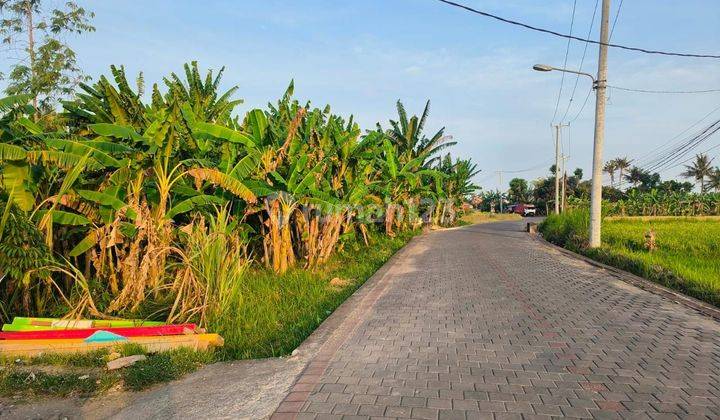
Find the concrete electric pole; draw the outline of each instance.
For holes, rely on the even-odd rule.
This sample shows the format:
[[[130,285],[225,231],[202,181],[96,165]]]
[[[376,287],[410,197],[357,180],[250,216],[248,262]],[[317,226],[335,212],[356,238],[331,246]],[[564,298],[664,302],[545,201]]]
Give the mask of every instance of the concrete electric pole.
[[[503,194],[502,190],[499,190],[499,200],[500,202],[499,207],[501,215],[503,212]],[[502,171],[497,171],[497,172],[499,179],[499,188],[502,188]]]
[[[552,125],[555,129],[555,207],[555,213],[559,214],[561,210],[561,178],[563,175],[564,162],[560,162],[563,158],[561,155],[561,133],[562,127],[566,127],[569,125],[559,124]]]
[[[555,125],[555,189],[555,193],[554,206],[555,214],[560,214],[560,209],[559,191],[560,175],[560,125]]]
[[[590,226],[589,247],[594,248],[601,246],[601,223],[602,189],[603,148],[605,123],[605,113],[607,78],[607,60],[609,36],[609,28],[610,0],[602,0],[602,10],[598,68],[596,87],[596,109],[594,135],[591,197],[590,212]]]
[[[566,193],[567,187],[567,170],[566,166],[569,156],[564,155],[564,152],[561,157],[562,167],[561,174],[562,172],[561,189],[561,212],[564,213],[566,209],[567,191]]]
[[[602,7],[601,28],[597,79],[592,75],[588,73],[550,66],[545,64],[535,64],[532,69],[541,72],[559,71],[586,76],[593,80],[593,86],[596,91],[596,104],[592,174],[590,216],[589,247],[594,248],[601,246],[601,222],[603,150],[605,118],[605,114],[607,79],[607,57],[609,37],[609,26],[610,0],[603,0]],[[559,168],[558,161],[559,127],[556,126],[556,196],[555,208],[557,213],[559,206],[558,200]]]

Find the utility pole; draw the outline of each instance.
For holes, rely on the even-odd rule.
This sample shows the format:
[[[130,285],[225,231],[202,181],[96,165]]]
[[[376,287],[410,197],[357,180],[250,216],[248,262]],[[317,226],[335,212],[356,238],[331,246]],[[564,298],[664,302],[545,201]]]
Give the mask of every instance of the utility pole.
[[[559,214],[561,210],[560,180],[563,172],[561,169],[561,159],[563,159],[561,155],[560,149],[561,141],[561,131],[562,127],[569,126],[562,124],[556,124],[552,126],[555,128],[555,199],[554,206],[556,214]]]
[[[560,214],[559,186],[560,162],[560,125],[554,125],[555,131],[555,195],[554,206],[555,214]]]
[[[566,163],[569,157],[563,154],[561,158],[562,164],[562,173],[561,196],[561,212],[565,213],[566,207],[566,202],[567,176]]]
[[[609,30],[610,0],[602,0],[602,11],[598,67],[596,86],[596,109],[594,133],[594,140],[591,197],[590,214],[590,225],[589,248],[598,248],[601,244],[601,216],[602,194],[602,174],[603,160],[602,162],[605,122],[605,112],[607,77],[607,60],[609,36]]]
[[[499,190],[499,197],[500,207],[499,207],[501,215],[503,212],[503,203],[502,190]],[[502,188],[502,171],[496,171],[498,175],[499,179],[499,188]]]

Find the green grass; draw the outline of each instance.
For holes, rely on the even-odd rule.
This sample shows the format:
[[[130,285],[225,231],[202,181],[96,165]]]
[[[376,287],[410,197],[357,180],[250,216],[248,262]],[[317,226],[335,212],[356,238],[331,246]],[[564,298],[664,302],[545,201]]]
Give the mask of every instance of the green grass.
[[[111,351],[106,349],[80,354],[52,354],[22,360],[18,363],[15,358],[0,358],[0,397],[14,397],[24,399],[52,396],[87,396],[96,395],[116,387],[129,390],[140,390],[157,383],[177,379],[205,364],[220,360],[258,358],[287,355],[318,327],[329,315],[389,259],[394,253],[405,245],[418,232],[401,232],[394,239],[380,234],[370,234],[370,246],[351,240],[323,266],[315,270],[293,269],[281,275],[256,267],[249,268],[243,275],[238,293],[232,293],[231,309],[211,320],[209,329],[225,338],[225,346],[212,352],[197,352],[185,349],[147,355],[147,360],[116,371],[106,371],[104,367]],[[145,353],[142,347],[127,343],[116,350],[123,356]]]
[[[103,349],[87,353],[69,354],[51,354],[30,358],[4,358],[0,360],[0,397],[11,397],[25,399],[33,399],[38,397],[75,395],[83,397],[97,394],[114,387],[118,387],[129,390],[141,390],[158,383],[176,379],[195,370],[203,365],[215,361],[215,355],[211,352],[199,352],[183,348],[161,353],[147,354],[141,346],[130,344],[118,346],[117,351],[121,356],[145,354],[147,359],[120,370],[108,371],[104,368],[111,350]]]
[[[205,364],[212,363],[215,359],[215,355],[211,352],[200,352],[185,348],[181,348],[173,350],[149,355],[147,359],[121,370],[124,387],[131,390],[141,390],[157,383],[178,379],[183,376],[196,370]]]
[[[711,219],[674,217],[670,218],[612,218],[603,220],[602,247],[598,249],[585,249],[589,219],[586,212],[575,211],[559,216],[549,216],[540,228],[545,238],[552,242],[602,262],[628,271],[720,307],[720,259],[717,254],[720,247],[720,221]],[[645,246],[645,234],[651,229],[655,232],[657,249],[650,251]]]

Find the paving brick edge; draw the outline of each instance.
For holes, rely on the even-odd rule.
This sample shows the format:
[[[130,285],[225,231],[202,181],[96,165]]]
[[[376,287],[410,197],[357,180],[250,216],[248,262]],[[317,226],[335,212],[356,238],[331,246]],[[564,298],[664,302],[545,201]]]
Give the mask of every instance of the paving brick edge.
[[[547,247],[554,249],[569,257],[580,260],[609,272],[614,277],[629,284],[654,294],[659,295],[675,303],[686,307],[715,320],[720,322],[720,309],[697,299],[681,293],[644,278],[631,273],[595,260],[589,257],[574,252],[545,240],[540,234],[529,234],[530,237]]]
[[[293,357],[308,358],[306,365],[293,381],[285,396],[269,419],[280,420],[295,419],[307,402],[310,393],[319,382],[321,377],[327,368],[333,355],[352,334],[355,329],[365,320],[364,316],[382,295],[388,285],[387,277],[399,260],[409,253],[428,232],[414,237],[399,250],[394,253],[382,266],[324,320],[320,325],[293,353]]]

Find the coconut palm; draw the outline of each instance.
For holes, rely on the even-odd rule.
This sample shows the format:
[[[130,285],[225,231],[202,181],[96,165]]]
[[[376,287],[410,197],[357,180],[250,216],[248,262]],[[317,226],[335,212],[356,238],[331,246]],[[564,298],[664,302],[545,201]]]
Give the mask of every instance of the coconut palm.
[[[636,166],[633,166],[627,175],[625,175],[625,179],[636,187],[640,184],[647,174],[643,169]]]
[[[681,175],[687,178],[695,179],[699,184],[701,194],[704,194],[706,190],[705,178],[710,177],[713,172],[712,163],[713,159],[708,157],[706,154],[697,154],[694,162],[690,165],[685,165],[686,170]]]
[[[613,186],[614,188],[615,182],[615,172],[616,172],[618,168],[617,163],[615,160],[611,160],[606,162],[603,168],[604,173],[608,173],[611,179],[611,186]]]
[[[626,157],[619,157],[613,160],[614,164],[615,167],[618,172],[618,180],[622,181],[624,178],[624,173],[629,167],[630,169],[631,163],[633,161],[630,160]]]

